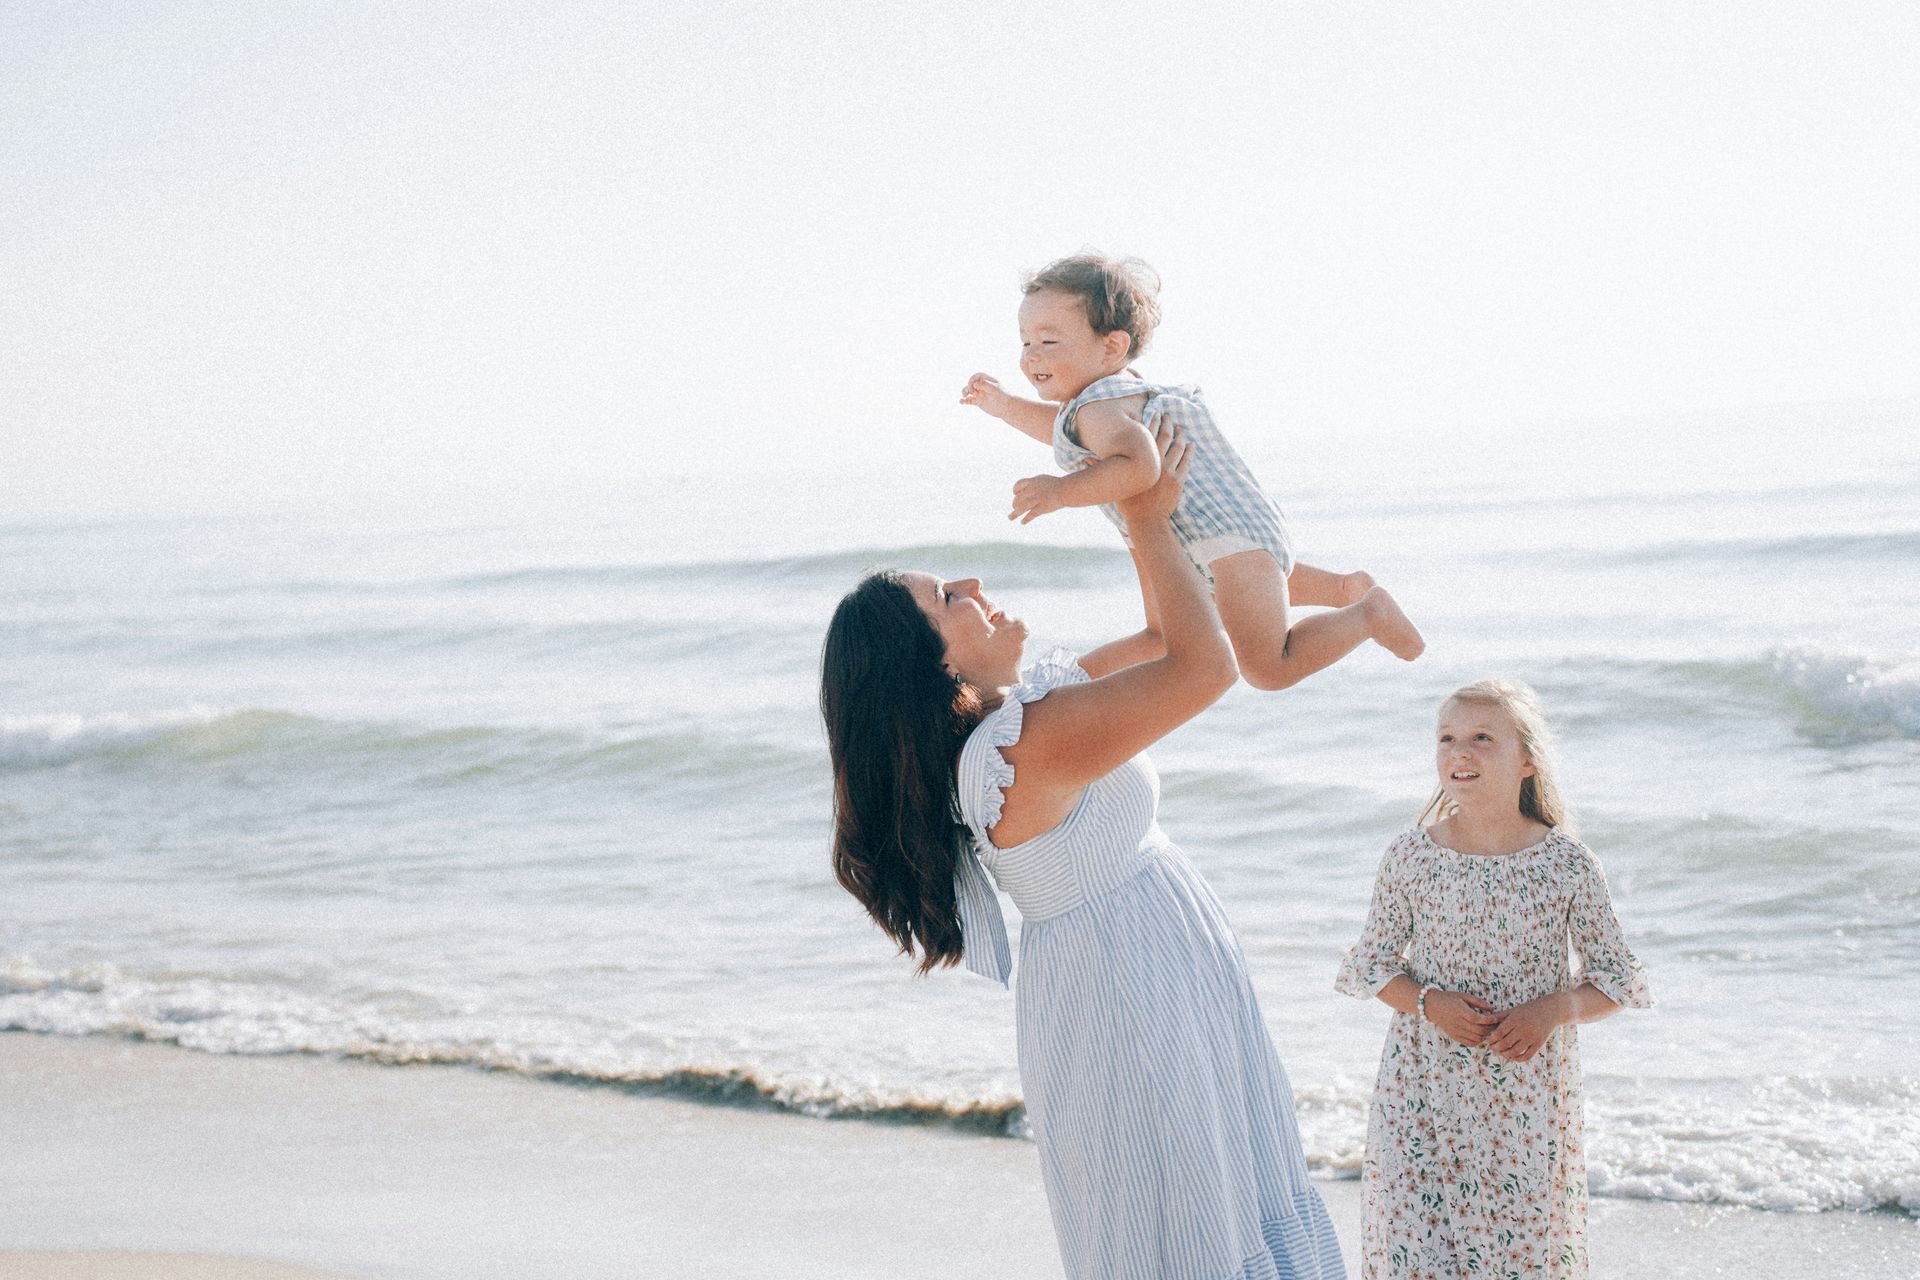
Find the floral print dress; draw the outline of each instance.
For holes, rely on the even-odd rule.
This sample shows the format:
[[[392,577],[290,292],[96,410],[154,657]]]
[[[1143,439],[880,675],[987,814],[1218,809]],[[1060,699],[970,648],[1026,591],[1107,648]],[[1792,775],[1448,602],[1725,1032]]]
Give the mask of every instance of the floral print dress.
[[[1574,1026],[1556,1028],[1533,1059],[1521,1063],[1456,1043],[1432,1024],[1395,1012],[1387,1036],[1370,1111],[1363,1181],[1362,1276],[1372,1280],[1453,1280],[1460,1276],[1577,1278],[1587,1275],[1585,1167],[1578,1040]],[[1359,999],[1374,996],[1400,973],[1425,986],[1474,994],[1501,1011],[1587,981],[1624,1008],[1651,1004],[1643,971],[1622,937],[1600,865],[1590,849],[1556,828],[1528,849],[1502,856],[1466,855],[1437,844],[1423,827],[1397,837],[1382,860],[1363,934],[1342,963],[1335,987]],[[1570,946],[1581,968],[1569,967]]]

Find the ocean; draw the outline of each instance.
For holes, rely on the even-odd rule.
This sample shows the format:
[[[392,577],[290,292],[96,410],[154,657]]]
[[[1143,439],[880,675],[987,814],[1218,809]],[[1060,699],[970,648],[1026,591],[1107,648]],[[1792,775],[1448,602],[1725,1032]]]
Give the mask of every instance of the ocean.
[[[868,565],[974,576],[1045,645],[1091,646],[1133,625],[1132,569],[1110,531],[1086,512],[1009,526],[1001,502],[1015,475],[933,467],[916,474],[665,476],[627,503],[471,512],[388,510],[0,525],[0,1030],[149,1039],[216,1054],[320,1054],[391,1064],[443,1063],[800,1112],[831,1122],[947,1124],[1025,1138],[1007,992],[956,970],[918,980],[832,879],[827,858],[829,778],[816,704],[819,640],[833,603]],[[1492,673],[1534,682],[1554,719],[1580,832],[1599,855],[1657,1004],[1581,1030],[1594,1193],[1813,1212],[1920,1209],[1920,455],[1900,432],[1838,449],[1816,421],[1782,448],[1777,435],[1685,454],[1626,448],[1602,464],[1513,450],[1479,470],[1428,446],[1417,465],[1321,467],[1283,499],[1309,562],[1373,571],[1425,629],[1430,652],[1411,666],[1369,649],[1283,694],[1236,690],[1152,752],[1165,784],[1162,821],[1227,903],[1298,1099],[1309,1158],[1323,1176],[1356,1177],[1386,1009],[1332,992],[1338,958],[1359,933],[1378,857],[1431,791],[1430,718],[1447,690]]]

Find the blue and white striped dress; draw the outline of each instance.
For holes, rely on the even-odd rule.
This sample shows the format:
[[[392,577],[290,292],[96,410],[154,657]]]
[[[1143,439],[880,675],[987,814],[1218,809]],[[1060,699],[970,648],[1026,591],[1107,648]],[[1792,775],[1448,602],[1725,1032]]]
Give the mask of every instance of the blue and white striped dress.
[[[988,873],[1022,912],[1016,1012],[1020,1074],[1066,1274],[1074,1280],[1346,1280],[1339,1249],[1322,1201],[1308,1180],[1289,1084],[1260,1014],[1237,941],[1218,900],[1156,823],[1159,780],[1147,758],[1139,755],[1088,786],[1070,815],[1053,830],[1012,848],[997,849],[987,839],[1015,773],[1001,753],[1020,737],[1024,706],[1058,686],[1089,680],[1070,653],[1055,651],[1026,671],[1023,682],[977,726],[960,751],[958,801],[976,842],[959,863],[957,886],[968,968],[1005,983],[1009,966],[1006,933]]]
[[[1084,446],[1076,422],[1081,407],[1096,401],[1142,395],[1148,397],[1140,415],[1150,433],[1164,417],[1174,423],[1194,446],[1193,456],[1171,524],[1177,538],[1197,566],[1211,577],[1207,564],[1220,555],[1253,548],[1268,550],[1286,575],[1296,564],[1290,534],[1284,516],[1218,427],[1198,388],[1153,385],[1127,374],[1097,379],[1057,412],[1051,438],[1056,464],[1067,473],[1084,468],[1099,457]],[[1099,509],[1125,535],[1125,521],[1114,504],[1104,504]]]

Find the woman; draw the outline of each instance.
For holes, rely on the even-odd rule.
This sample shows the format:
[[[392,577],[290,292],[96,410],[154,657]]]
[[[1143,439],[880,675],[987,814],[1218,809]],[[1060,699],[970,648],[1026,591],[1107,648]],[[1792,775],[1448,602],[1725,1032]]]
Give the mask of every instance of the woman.
[[[1058,651],[1022,673],[1025,626],[993,608],[976,580],[943,581],[927,573],[879,573],[864,580],[838,606],[824,645],[822,703],[836,775],[834,857],[836,876],[923,971],[956,963],[1006,982],[1008,943],[988,873],[1023,912],[1016,1014],[1022,1085],[1065,1268],[1074,1280],[1329,1280],[1346,1275],[1325,1208],[1308,1182],[1287,1082],[1259,1013],[1238,946],[1216,898],[1155,823],[1158,778],[1140,751],[1212,704],[1237,678],[1230,647],[1205,585],[1178,545],[1169,522],[1190,457],[1186,442],[1162,432],[1163,480],[1122,505],[1140,571],[1148,628],[1079,659]]]

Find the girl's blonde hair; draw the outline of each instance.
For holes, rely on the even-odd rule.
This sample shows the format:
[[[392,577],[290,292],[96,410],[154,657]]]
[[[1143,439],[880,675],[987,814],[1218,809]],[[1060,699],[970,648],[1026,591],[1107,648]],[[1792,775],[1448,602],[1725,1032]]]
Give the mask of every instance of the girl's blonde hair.
[[[1161,318],[1157,296],[1161,287],[1159,277],[1148,264],[1137,258],[1110,258],[1092,251],[1056,260],[1027,278],[1022,289],[1025,296],[1048,290],[1079,297],[1093,331],[1100,336],[1124,330],[1130,340],[1129,359],[1137,359],[1148,343]]]
[[[1515,726],[1520,747],[1536,772],[1522,781],[1519,798],[1519,811],[1533,821],[1572,833],[1571,815],[1559,785],[1555,746],[1538,693],[1524,682],[1489,678],[1457,688],[1442,704],[1442,710],[1452,703],[1472,703],[1497,707],[1504,711]],[[1447,816],[1454,807],[1444,787],[1438,787],[1416,822],[1424,827]]]

